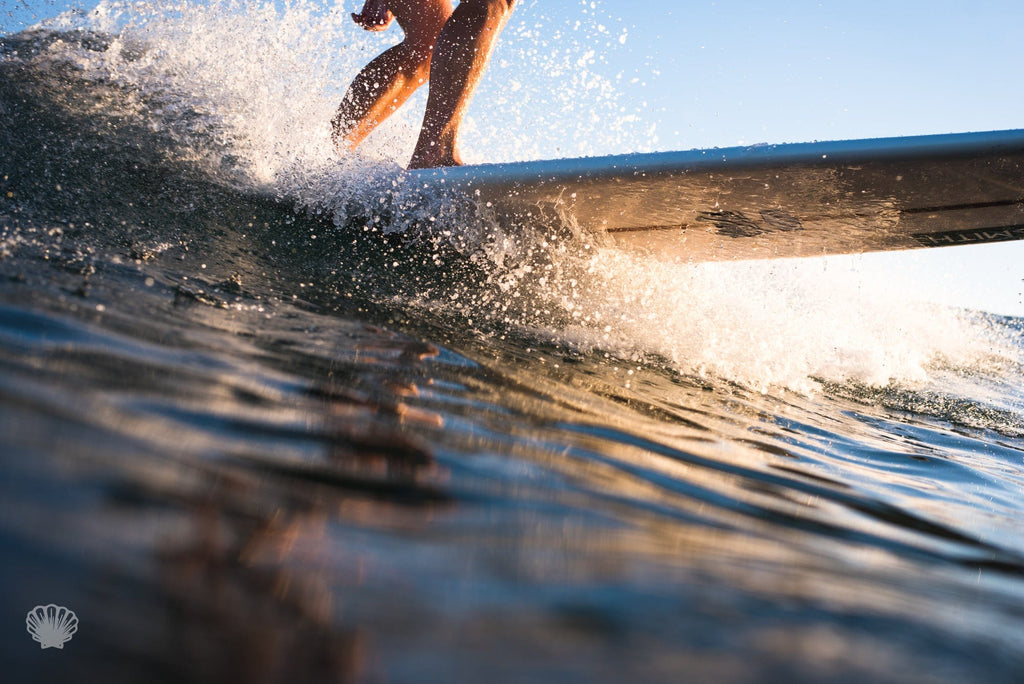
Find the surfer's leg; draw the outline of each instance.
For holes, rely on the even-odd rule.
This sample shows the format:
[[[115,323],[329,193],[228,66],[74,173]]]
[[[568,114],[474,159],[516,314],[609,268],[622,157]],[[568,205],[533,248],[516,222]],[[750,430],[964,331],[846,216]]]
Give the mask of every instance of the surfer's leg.
[[[480,81],[498,37],[508,18],[515,0],[462,0],[438,36],[430,68],[430,87],[423,125],[409,168],[460,165],[461,161],[457,148],[459,129],[473,92]]]
[[[375,128],[403,104],[428,79],[432,50],[445,23],[452,13],[451,0],[388,0],[387,5],[405,34],[404,40],[372,60],[356,77],[348,89],[332,122],[332,139],[339,150],[353,150]]]

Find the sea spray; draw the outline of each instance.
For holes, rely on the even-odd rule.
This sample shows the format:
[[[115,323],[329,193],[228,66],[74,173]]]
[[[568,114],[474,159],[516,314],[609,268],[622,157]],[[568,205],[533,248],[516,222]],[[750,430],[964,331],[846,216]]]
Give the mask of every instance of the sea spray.
[[[590,312],[592,324],[575,328],[576,343],[663,358],[683,372],[722,377],[762,390],[773,386],[812,391],[817,379],[848,380],[884,385],[891,381],[917,383],[927,380],[931,363],[940,358],[955,364],[970,364],[992,353],[1011,353],[1011,345],[994,344],[989,329],[958,311],[903,298],[898,277],[882,284],[865,277],[854,259],[823,259],[701,264],[665,263],[604,248],[588,259],[588,283],[576,286],[576,308]]]
[[[306,0],[246,3],[237,0],[181,1],[167,3],[103,1],[89,12],[74,11],[40,25],[51,30],[85,30],[114,35],[118,44],[133,46],[136,59],[124,60],[119,49],[89,56],[94,66],[119,82],[151,93],[166,91],[216,117],[249,163],[254,182],[302,185],[298,169],[319,169],[337,160],[328,142],[328,124],[345,88],[363,64],[402,38],[397,27],[385,33],[366,33],[353,24],[346,3],[325,4]],[[648,149],[657,138],[650,124],[639,125],[640,105],[625,102],[606,66],[620,44],[605,25],[620,22],[589,6],[573,19],[547,17],[541,2],[526,2],[517,10],[466,120],[465,151],[472,161],[497,161],[557,155],[568,156],[631,150]],[[358,154],[372,160],[404,163],[415,141],[425,97],[425,89],[395,114],[361,148]]]
[[[627,253],[602,243],[601,235],[558,236],[550,230],[529,236],[503,234],[499,225],[492,234],[505,237],[486,244],[491,265],[486,283],[461,284],[444,297],[446,312],[477,324],[495,322],[581,353],[606,352],[616,359],[668,366],[683,374],[727,379],[762,391],[775,387],[813,393],[824,382],[854,381],[881,387],[893,383],[922,386],[944,368],[981,369],[992,363],[1019,363],[1020,337],[978,315],[905,297],[898,274],[881,283],[862,269],[856,257],[796,260],[697,264],[662,261],[656,255]]]
[[[59,17],[36,58],[71,64],[83,78],[116,86],[101,104],[103,115],[137,120],[173,141],[162,153],[201,172],[216,183],[276,197],[302,211],[331,217],[340,240],[372,241],[396,232],[408,236],[405,259],[383,249],[362,279],[386,283],[375,291],[485,335],[529,335],[582,351],[599,350],[619,358],[666,365],[681,373],[720,377],[755,388],[815,389],[820,381],[855,380],[873,385],[926,382],[936,360],[968,366],[986,355],[1009,354],[988,327],[949,309],[926,307],[908,297],[897,276],[881,284],[860,268],[856,259],[693,265],[622,253],[561,217],[547,223],[501,222],[472,200],[413,186],[401,168],[415,140],[421,102],[400,110],[354,155],[339,158],[329,145],[329,122],[346,83],[372,55],[398,39],[397,31],[384,38],[359,32],[341,5],[329,7],[303,1],[247,4],[228,0],[208,3],[101,3],[93,12]],[[471,115],[467,147],[485,151],[488,161],[552,154],[544,140],[559,140],[558,155],[645,149],[653,136],[622,103],[610,81],[594,70],[597,60],[586,40],[609,40],[599,21],[549,30],[570,39],[557,45],[534,24],[544,10],[535,3],[522,6],[490,73],[494,83],[518,74],[509,92],[484,83],[475,112],[496,111],[495,116]],[[334,290],[333,277],[347,262],[322,254],[310,267],[321,291]],[[419,269],[411,255],[446,273],[444,278],[384,278],[384,273]],[[539,67],[555,63],[550,77]],[[81,39],[89,31],[103,40]],[[473,267],[460,272],[459,259]]]
[[[561,682],[822,680],[1015,682],[1024,665],[1024,570],[1022,320],[914,306],[898,268],[872,274],[862,258],[695,266],[622,253],[561,216],[499,222],[488,207],[410,184],[401,153],[373,156],[387,144],[409,145],[416,127],[382,129],[357,158],[331,159],[321,137],[338,94],[275,87],[247,94],[224,65],[197,66],[202,88],[174,76],[175,43],[112,28],[0,37],[0,509],[5,614],[24,615],[40,586],[82,617],[82,651],[47,661],[51,681],[233,680],[340,681],[484,679]],[[273,101],[291,92],[302,132],[250,127],[232,111]],[[37,649],[24,632],[3,663],[8,680],[41,678]],[[237,29],[224,16],[225,42],[235,30],[275,33],[278,19],[245,9]],[[496,136],[495,156],[522,153],[512,137]],[[593,136],[595,151],[613,151],[621,141]]]

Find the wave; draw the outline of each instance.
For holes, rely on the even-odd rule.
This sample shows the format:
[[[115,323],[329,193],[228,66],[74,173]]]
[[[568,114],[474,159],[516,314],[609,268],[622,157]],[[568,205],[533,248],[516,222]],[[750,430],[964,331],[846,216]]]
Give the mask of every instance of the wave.
[[[297,2],[286,6],[182,3],[169,7],[102,4],[96,11],[1,39],[0,48],[4,207],[7,251],[33,238],[33,222],[69,226],[92,248],[129,246],[143,255],[174,249],[201,254],[201,271],[219,267],[225,282],[245,271],[247,288],[343,307],[355,299],[389,323],[456,329],[481,338],[515,337],[624,363],[656,363],[688,376],[723,379],[762,391],[783,388],[814,393],[830,382],[921,387],[945,380],[944,367],[983,374],[994,363],[1020,363],[1020,330],[977,314],[921,303],[907,296],[899,274],[887,273],[883,283],[855,258],[698,265],[661,262],[616,250],[571,224],[504,225],[470,202],[409,187],[398,163],[415,134],[410,113],[379,131],[360,155],[338,159],[327,143],[329,121],[345,71],[354,72],[366,54],[349,48],[341,67],[334,51],[347,40],[344,16]],[[495,159],[510,155],[497,144],[487,145]]]
[[[916,304],[891,272],[879,283],[855,259],[701,265],[662,263],[616,251],[570,222],[520,225],[495,222],[483,206],[407,187],[399,163],[416,130],[407,118],[378,133],[362,156],[337,159],[326,145],[326,128],[344,71],[314,57],[348,40],[332,12],[218,4],[115,7],[0,39],[0,397],[6,434],[0,530],[13,606],[32,588],[58,585],[83,618],[96,615],[82,645],[102,649],[106,680],[223,674],[251,661],[288,679],[434,674],[468,658],[470,672],[522,672],[522,678],[658,678],[694,663],[739,678],[887,678],[914,671],[949,679],[1001,681],[1020,669],[1024,548],[1020,519],[1023,320]],[[39,671],[29,649],[12,671]]]

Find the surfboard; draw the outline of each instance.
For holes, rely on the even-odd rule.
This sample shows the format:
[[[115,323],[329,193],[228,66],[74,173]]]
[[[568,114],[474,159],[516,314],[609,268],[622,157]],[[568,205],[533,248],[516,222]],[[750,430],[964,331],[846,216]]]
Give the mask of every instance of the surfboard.
[[[976,244],[1024,239],[1024,130],[999,131],[825,142],[797,143],[477,165],[408,172],[416,183],[453,188],[496,212],[498,220],[528,225],[532,219],[556,216],[607,236],[614,245],[669,258],[700,261],[798,257]]]

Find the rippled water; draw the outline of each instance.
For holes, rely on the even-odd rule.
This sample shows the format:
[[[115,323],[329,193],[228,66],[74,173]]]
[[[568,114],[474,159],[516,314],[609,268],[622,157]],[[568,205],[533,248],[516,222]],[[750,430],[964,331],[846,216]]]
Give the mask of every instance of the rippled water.
[[[140,681],[437,681],[518,680],[875,681],[1016,681],[1024,662],[1024,400],[1020,386],[1024,320],[910,305],[823,262],[697,266],[647,263],[604,248],[599,237],[489,223],[470,208],[402,194],[397,166],[385,160],[336,163],[279,136],[316,143],[308,130],[334,102],[316,93],[298,101],[298,130],[275,132],[274,104],[297,96],[302,75],[274,83],[246,105],[272,133],[240,136],[233,118],[242,107],[207,64],[189,62],[210,39],[236,36],[228,19],[253,30],[259,11],[189,19],[192,35],[171,11],[106,33],[68,28],[5,37],[0,45],[0,435],[1,652],[12,680]],[[72,607],[80,629],[62,651],[40,650],[24,631],[24,613],[46,602]],[[269,22],[283,31],[293,14]]]

